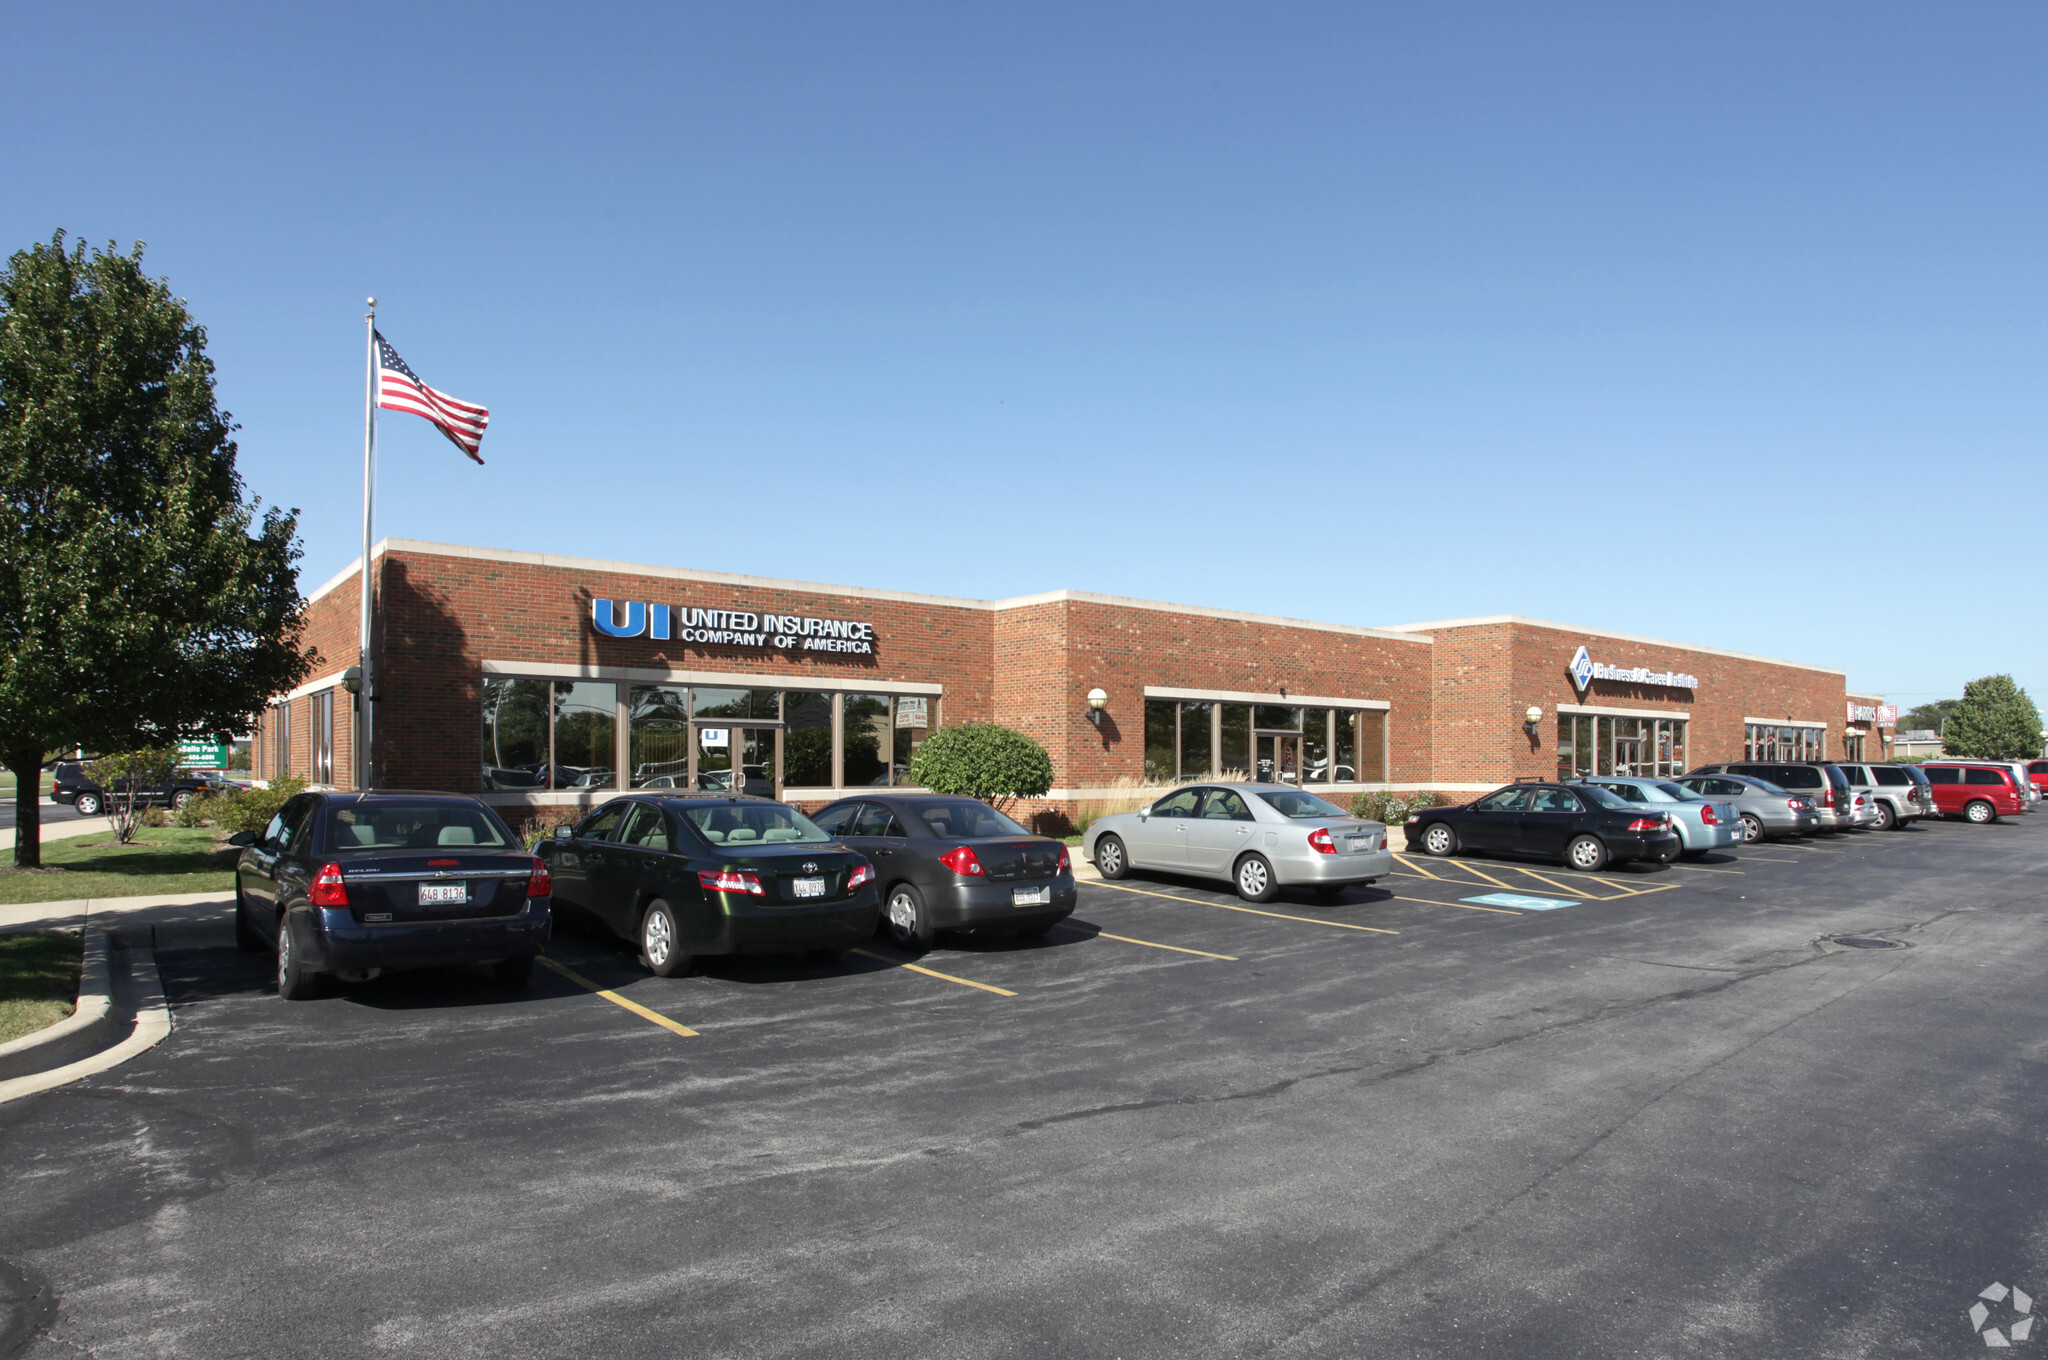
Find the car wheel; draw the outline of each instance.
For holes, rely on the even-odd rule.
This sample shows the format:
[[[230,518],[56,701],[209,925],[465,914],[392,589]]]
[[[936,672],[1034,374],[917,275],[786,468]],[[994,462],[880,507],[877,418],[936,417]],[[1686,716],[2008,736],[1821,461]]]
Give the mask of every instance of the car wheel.
[[[102,800],[99,794],[88,792],[82,792],[77,797],[74,803],[75,810],[82,816],[98,816],[102,809]]]
[[[671,908],[664,902],[657,900],[650,903],[645,910],[639,931],[641,963],[656,976],[671,977],[682,975],[691,965],[691,958],[681,939],[678,924]]]
[[[1455,853],[1459,846],[1455,832],[1446,823],[1438,822],[1426,827],[1421,839],[1422,848],[1426,854],[1436,857],[1447,857]]]
[[[1105,880],[1117,880],[1127,876],[1130,869],[1127,851],[1121,839],[1114,835],[1104,835],[1095,846],[1095,863],[1099,873]]]
[[[910,883],[898,883],[890,889],[885,905],[884,916],[891,939],[902,948],[919,951],[929,950],[935,941],[936,933],[921,893]]]
[[[1589,835],[1581,835],[1573,838],[1566,848],[1565,859],[1570,867],[1585,872],[1594,872],[1604,867],[1608,860],[1608,853],[1603,843],[1596,837]]]
[[[1741,814],[1740,818],[1744,844],[1761,844],[1765,838],[1764,826],[1759,818],[1752,814]]]
[[[1980,824],[1987,824],[1997,819],[1997,813],[1992,804],[1983,800],[1974,800],[1965,807],[1965,816],[1969,822]]]
[[[1901,825],[1901,821],[1893,807],[1888,803],[1880,802],[1878,806],[1878,815],[1877,829],[1885,831],[1898,830]]]
[[[292,1001],[312,999],[319,994],[322,976],[303,966],[302,930],[287,915],[279,923],[277,942],[277,992],[281,999]]]
[[[1248,854],[1239,860],[1234,872],[1234,881],[1238,895],[1245,901],[1263,903],[1277,895],[1279,888],[1270,863],[1260,854]]]
[[[172,795],[171,804],[173,810],[181,810],[185,808],[194,796],[191,790],[178,790]]]
[[[506,959],[496,962],[492,967],[494,977],[497,982],[510,985],[523,984],[531,978],[535,968],[535,959],[529,956],[524,958]]]
[[[248,919],[247,908],[241,890],[237,886],[234,916],[235,941],[239,950],[250,953],[262,952],[267,944]]]

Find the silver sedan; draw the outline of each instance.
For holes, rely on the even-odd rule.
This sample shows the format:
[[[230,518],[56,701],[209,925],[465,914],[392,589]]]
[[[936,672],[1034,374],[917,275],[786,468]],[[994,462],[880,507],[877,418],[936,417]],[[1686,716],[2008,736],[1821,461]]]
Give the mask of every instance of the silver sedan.
[[[1597,777],[1583,782],[1608,789],[1627,800],[1667,815],[1681,841],[1681,858],[1696,859],[1714,849],[1740,844],[1746,838],[1734,804],[1714,799],[1692,788],[1664,779],[1640,777]]]
[[[1672,782],[1706,796],[1733,803],[1741,820],[1744,842],[1750,844],[1783,837],[1812,835],[1821,829],[1821,818],[1811,800],[1758,777],[1730,774],[1688,775]]]
[[[1307,886],[1328,894],[1352,884],[1369,884],[1392,872],[1393,858],[1384,824],[1358,818],[1312,794],[1285,784],[1239,783],[1189,786],[1172,791],[1145,809],[1098,818],[1083,833],[1083,850],[1105,879],[1121,879],[1137,868],[1219,878],[1233,883],[1239,896],[1254,903],[1270,900],[1284,886]]]

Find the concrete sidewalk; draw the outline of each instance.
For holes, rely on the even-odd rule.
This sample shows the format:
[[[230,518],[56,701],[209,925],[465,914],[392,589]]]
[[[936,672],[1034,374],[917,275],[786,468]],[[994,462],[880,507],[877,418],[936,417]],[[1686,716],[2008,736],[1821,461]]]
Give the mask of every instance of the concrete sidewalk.
[[[87,925],[106,930],[128,927],[230,927],[235,897],[231,890],[224,892],[146,895],[93,899],[76,899],[0,906],[0,933],[83,928]]]

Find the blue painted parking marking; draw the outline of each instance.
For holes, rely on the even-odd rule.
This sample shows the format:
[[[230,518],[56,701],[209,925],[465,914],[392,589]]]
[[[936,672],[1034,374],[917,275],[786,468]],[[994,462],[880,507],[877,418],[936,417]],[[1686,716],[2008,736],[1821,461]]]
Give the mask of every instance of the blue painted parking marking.
[[[1486,904],[1523,910],[1542,911],[1578,905],[1578,901],[1529,896],[1512,893],[1493,893],[1461,899],[1466,902]]]

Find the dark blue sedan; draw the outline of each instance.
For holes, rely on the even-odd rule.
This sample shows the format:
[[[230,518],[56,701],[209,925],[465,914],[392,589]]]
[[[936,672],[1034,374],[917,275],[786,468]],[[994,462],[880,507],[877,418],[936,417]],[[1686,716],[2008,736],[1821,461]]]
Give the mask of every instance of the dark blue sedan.
[[[373,791],[369,793],[305,793],[288,801],[262,833],[232,837],[243,848],[237,867],[235,920],[237,943],[249,952],[276,951],[278,995],[293,1001],[317,995],[327,977],[362,982],[386,970],[489,962],[502,982],[527,980],[551,932],[551,883],[546,864],[526,851],[495,811],[474,798],[445,794]]]

